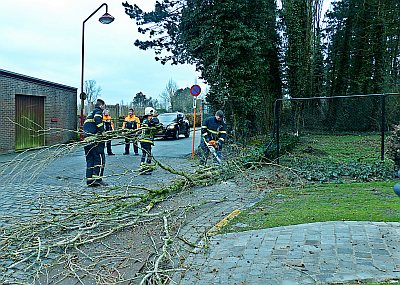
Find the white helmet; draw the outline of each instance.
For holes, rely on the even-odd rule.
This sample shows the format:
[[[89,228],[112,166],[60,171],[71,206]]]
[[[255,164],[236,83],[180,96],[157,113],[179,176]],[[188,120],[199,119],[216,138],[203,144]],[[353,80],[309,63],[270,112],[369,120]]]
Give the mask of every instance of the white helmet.
[[[146,107],[145,110],[145,115],[150,115],[150,116],[154,115],[155,111],[152,107]]]

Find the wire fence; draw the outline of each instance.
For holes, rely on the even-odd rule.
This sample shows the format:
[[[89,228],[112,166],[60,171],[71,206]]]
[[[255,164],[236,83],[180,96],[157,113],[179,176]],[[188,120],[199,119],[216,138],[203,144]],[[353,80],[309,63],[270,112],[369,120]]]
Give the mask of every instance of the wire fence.
[[[388,94],[373,94],[341,96],[279,99],[274,102],[274,120],[273,137],[279,164],[279,158],[281,146],[280,141],[282,134],[290,134],[298,136],[305,133],[334,134],[348,134],[379,133],[381,141],[381,159],[384,160],[385,146],[385,134],[392,129],[393,125],[399,124],[400,112],[400,93],[392,93]]]

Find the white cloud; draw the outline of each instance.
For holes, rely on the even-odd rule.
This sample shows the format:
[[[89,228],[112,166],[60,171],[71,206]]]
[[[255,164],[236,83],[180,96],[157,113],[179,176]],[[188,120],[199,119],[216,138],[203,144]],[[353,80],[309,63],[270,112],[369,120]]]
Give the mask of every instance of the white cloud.
[[[79,88],[80,84],[82,23],[92,13],[105,1],[102,0],[0,0],[0,9],[2,16],[2,23],[0,27],[2,38],[0,42],[0,68],[27,75]],[[199,75],[193,66],[172,66],[168,64],[164,66],[154,60],[154,51],[141,51],[132,44],[138,36],[135,21],[126,15],[120,0],[109,0],[108,5],[108,12],[115,17],[115,21],[107,26],[98,22],[98,18],[106,12],[104,7],[89,19],[85,25],[85,80],[91,79],[96,81],[102,87],[104,99],[110,104],[128,102],[137,92],[141,91],[151,97],[156,98],[164,89],[170,79],[174,80],[180,88],[189,87],[194,84]],[[155,0],[131,0],[130,4],[137,3],[143,10],[148,11],[154,7]],[[202,83],[198,78],[197,82]]]

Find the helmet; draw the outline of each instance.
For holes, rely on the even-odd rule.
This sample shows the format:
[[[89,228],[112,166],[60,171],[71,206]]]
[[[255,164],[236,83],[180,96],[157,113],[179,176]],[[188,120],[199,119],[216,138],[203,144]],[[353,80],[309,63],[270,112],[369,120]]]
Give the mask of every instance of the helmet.
[[[155,111],[152,107],[146,107],[145,110],[145,115],[150,115],[150,116],[154,115]]]

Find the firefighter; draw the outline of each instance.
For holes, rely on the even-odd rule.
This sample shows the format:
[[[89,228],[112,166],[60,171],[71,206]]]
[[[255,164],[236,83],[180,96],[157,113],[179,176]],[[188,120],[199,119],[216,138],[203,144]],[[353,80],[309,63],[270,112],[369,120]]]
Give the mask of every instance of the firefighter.
[[[203,166],[206,164],[210,151],[207,145],[208,143],[216,148],[216,153],[219,163],[222,159],[222,145],[225,141],[227,132],[226,131],[226,125],[224,121],[224,114],[222,110],[218,110],[215,114],[215,116],[210,117],[205,120],[202,125],[201,132],[201,141],[200,146],[203,152],[201,156],[200,162]]]
[[[108,109],[105,109],[103,112],[103,117],[104,127],[105,131],[113,131],[114,129],[114,124],[110,115],[110,113]],[[106,141],[106,145],[107,153],[109,156],[116,155],[112,152],[111,145],[111,139]]]
[[[86,182],[88,186],[92,187],[103,186],[108,186],[102,179],[104,171],[105,161],[104,149],[105,145],[103,141],[93,141],[84,146],[85,155],[86,161]],[[89,113],[84,123],[83,128],[84,136],[89,137],[104,132],[103,113],[105,107],[105,103],[102,99],[97,99],[94,110]]]
[[[151,164],[152,156],[152,147],[154,144],[154,134],[160,129],[161,125],[157,117],[158,114],[156,112],[152,107],[145,108],[145,113],[141,127],[142,127],[142,131],[141,136],[139,140],[141,145],[142,153],[140,168],[140,174],[147,175],[151,175],[153,168]]]
[[[140,128],[140,119],[134,115],[134,111],[133,109],[129,109],[128,115],[124,120],[122,127],[122,129],[136,130],[136,129]],[[135,155],[139,155],[138,148],[138,144],[136,139],[134,139],[135,135],[133,133],[125,137],[125,150],[124,155],[129,155],[130,151],[129,152],[130,146],[130,142],[132,139],[133,143],[133,147]]]

